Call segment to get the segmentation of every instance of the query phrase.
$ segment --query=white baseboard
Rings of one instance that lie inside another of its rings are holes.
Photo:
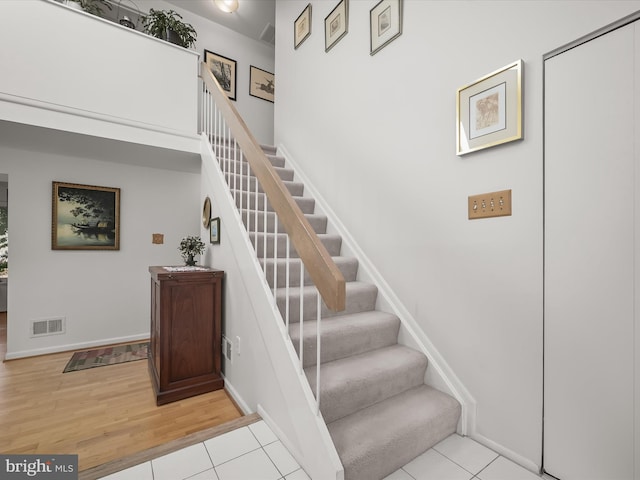
[[[48,347],[38,349],[26,350],[15,352],[7,352],[5,356],[5,360],[11,360],[55,353],[80,350],[97,347],[137,341],[148,340],[149,338],[149,332],[123,337],[116,337],[112,338],[86,342]]]
[[[244,415],[248,415],[255,412],[253,411],[238,392],[228,380],[224,375],[222,375],[224,379],[224,387],[227,392],[242,411]]]
[[[504,457],[510,460],[528,470],[538,475],[540,474],[541,466],[530,460],[494,441],[480,434],[473,432],[469,437]]]

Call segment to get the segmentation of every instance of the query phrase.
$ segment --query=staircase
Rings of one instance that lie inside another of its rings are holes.
[[[315,200],[303,196],[304,185],[295,181],[294,171],[285,167],[285,158],[277,156],[274,147],[263,147],[267,157],[341,271],[346,281],[346,310],[336,313],[322,306],[320,374],[320,409],[344,468],[346,480],[369,480],[382,479],[454,432],[460,416],[460,405],[454,398],[424,384],[427,359],[422,353],[397,343],[400,321],[395,315],[376,310],[377,289],[375,285],[358,281],[358,259],[341,256],[341,236],[327,233],[328,218],[315,212]],[[285,319],[286,249],[288,245],[283,227],[276,224],[276,218],[269,205],[267,215],[263,214],[265,195],[252,196],[248,201],[242,200],[239,190],[235,196],[244,224],[258,222],[258,232],[267,224],[266,232],[249,235],[271,287],[275,292],[278,308]],[[289,247],[289,331],[291,340],[298,354],[302,330],[303,368],[312,390],[317,394],[316,375],[316,291],[307,275],[301,279],[298,257],[293,247]],[[244,190],[256,181],[234,173],[234,178],[227,179],[233,194],[234,186]],[[237,166],[232,172],[247,172],[249,168]],[[303,311],[299,309],[301,295],[303,299]],[[302,314],[304,327],[299,323]]]

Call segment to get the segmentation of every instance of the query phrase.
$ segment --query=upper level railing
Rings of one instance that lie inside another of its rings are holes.
[[[341,311],[345,309],[346,294],[344,277],[308,221],[267,158],[260,145],[254,137],[206,65],[201,63],[201,76],[208,92],[214,98],[216,110],[224,117],[225,126],[223,131],[213,119],[205,118],[204,124],[208,126],[210,138],[216,138],[220,141],[226,142],[232,139],[239,148],[281,222],[311,278],[328,308],[333,311]]]

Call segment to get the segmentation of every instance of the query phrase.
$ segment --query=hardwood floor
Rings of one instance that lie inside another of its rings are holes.
[[[153,448],[242,417],[242,413],[225,391],[221,390],[193,397],[158,407],[155,402],[146,361],[139,361],[62,374],[62,371],[71,356],[71,351],[37,357],[7,361],[0,365],[0,451],[4,454],[79,454],[79,471],[85,470]]]

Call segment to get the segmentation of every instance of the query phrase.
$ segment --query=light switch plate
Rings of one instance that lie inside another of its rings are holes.
[[[163,244],[164,242],[164,236],[163,234],[155,233],[153,234],[152,235],[152,243],[155,244]]]
[[[505,190],[475,195],[468,197],[468,219],[477,219],[512,215],[512,190]]]

